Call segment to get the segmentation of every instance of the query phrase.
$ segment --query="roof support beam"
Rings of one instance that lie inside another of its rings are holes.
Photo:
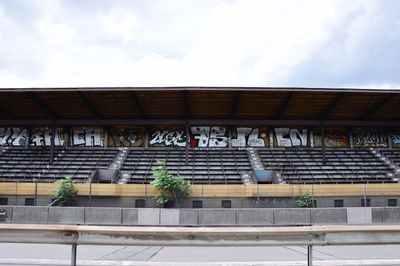
[[[140,118],[146,118],[146,114],[139,100],[135,91],[133,91],[130,93],[130,97],[133,105]]]
[[[181,93],[182,97],[183,109],[185,113],[184,117],[186,118],[190,118],[191,116],[191,110],[190,106],[189,101],[188,91],[182,91]]]
[[[4,116],[5,117],[9,117],[7,118],[14,119],[18,117],[13,113],[13,112],[9,110],[5,107],[0,105],[0,115]]]
[[[276,114],[275,113],[275,118],[278,119],[282,118],[290,103],[293,97],[294,93],[295,92],[288,92],[286,97],[284,101],[283,101]]]
[[[12,120],[0,119],[0,125],[9,126],[14,125],[16,126],[21,125],[39,125],[48,126],[54,123],[59,126],[78,125],[100,125],[104,126],[111,125],[186,125],[187,123],[190,125],[202,124],[207,125],[235,126],[296,126],[300,125],[308,127],[320,126],[322,122],[326,126],[389,126],[400,126],[400,120],[318,120],[269,120],[247,119],[189,119],[191,120],[183,119],[88,119],[84,120],[80,119],[58,119],[54,120],[50,119],[38,120],[34,119],[20,120]]]
[[[361,120],[362,120],[373,117],[374,115],[375,114],[385,106],[388,102],[394,98],[395,94],[391,94],[385,97],[380,101],[369,109],[358,118]]]
[[[78,92],[78,94],[80,98],[85,105],[94,116],[98,119],[104,118],[103,117],[103,116],[99,110],[95,107],[87,96],[84,92]]]
[[[346,95],[344,94],[346,93],[342,92],[338,94],[328,105],[319,115],[318,118],[322,120],[328,118],[331,112],[343,98]]]
[[[25,92],[25,94],[29,96],[29,97],[35,105],[39,108],[46,114],[50,117],[53,118],[60,118],[61,116],[56,112],[46,103],[34,92]]]
[[[237,111],[240,99],[240,93],[239,91],[235,91],[234,94],[232,102],[232,107],[230,111],[229,117],[230,119],[234,119],[236,116]]]

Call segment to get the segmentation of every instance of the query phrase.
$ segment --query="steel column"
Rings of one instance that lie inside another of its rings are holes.
[[[77,256],[77,246],[76,244],[72,244],[71,259],[71,266],[76,266]]]
[[[308,266],[312,266],[313,265],[312,252],[313,246],[309,245],[308,247],[307,245],[307,264]]]
[[[321,137],[322,149],[323,161],[323,165],[327,164],[326,163],[326,151],[325,134],[325,129],[323,125],[321,127]]]
[[[189,146],[189,137],[190,139],[189,132],[189,125],[187,122],[185,126],[186,134],[185,132],[186,136],[186,143],[185,150],[186,148],[185,155],[185,161],[186,165],[188,164],[188,160]]]
[[[50,165],[53,165],[54,154],[55,138],[55,125],[53,124],[52,126],[51,141],[50,155],[49,162]]]

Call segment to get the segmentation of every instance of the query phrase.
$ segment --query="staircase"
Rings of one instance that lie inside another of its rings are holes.
[[[369,152],[375,156],[375,158],[376,158],[381,161],[389,167],[392,171],[387,173],[387,176],[393,179],[393,181],[399,181],[400,175],[400,167],[388,157],[383,154],[378,150],[373,148],[369,148]]]
[[[254,175],[256,183],[280,183],[279,177],[275,171],[265,169],[260,157],[257,149],[251,148],[247,148],[248,157],[253,170]]]

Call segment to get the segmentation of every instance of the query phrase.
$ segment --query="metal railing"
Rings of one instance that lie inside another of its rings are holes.
[[[100,226],[66,225],[20,224],[0,224],[0,242],[15,243],[67,244],[72,246],[71,261],[72,266],[76,266],[77,245],[103,245],[152,246],[307,246],[307,260],[309,266],[313,265],[312,254],[313,246],[339,245],[400,244],[400,225],[361,226],[357,225],[333,226],[276,227],[146,227]]]

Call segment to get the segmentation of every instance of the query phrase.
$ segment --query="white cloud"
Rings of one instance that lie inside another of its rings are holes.
[[[236,1],[148,1],[144,2],[122,1],[97,1],[95,7],[91,1],[47,1],[17,0],[0,3],[0,87],[78,86],[174,86],[178,85],[241,86],[312,86],[399,87],[400,78],[397,72],[400,60],[400,15],[395,11],[400,9],[400,3],[395,0],[382,1],[368,0],[346,1],[342,0],[320,1],[315,0],[287,1],[240,0]]]

